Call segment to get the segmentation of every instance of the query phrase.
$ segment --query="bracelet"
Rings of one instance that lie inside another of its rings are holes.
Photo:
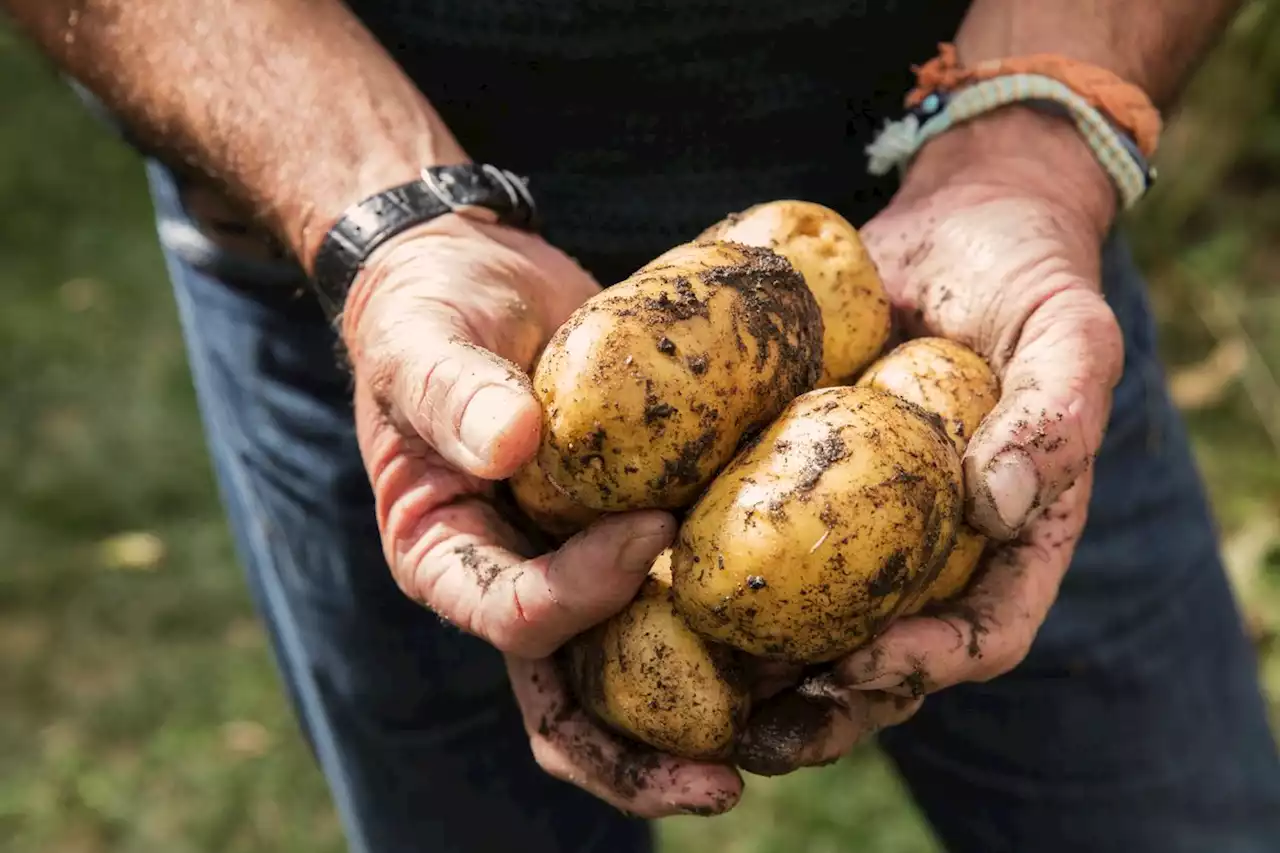
[[[867,148],[869,173],[882,176],[894,168],[904,169],[924,144],[952,127],[1004,106],[1021,104],[1062,114],[1071,119],[1116,187],[1126,209],[1136,204],[1154,182],[1156,173],[1137,144],[1080,95],[1058,80],[1037,74],[1012,74],[991,78],[951,93],[932,92],[923,96],[913,110],[900,120],[887,123],[879,135]]]
[[[973,84],[1009,75],[1036,75],[1057,80],[1105,115],[1123,132],[1132,138],[1145,157],[1150,158],[1155,154],[1162,128],[1162,116],[1145,92],[1108,69],[1074,60],[1058,54],[1035,54],[980,62],[970,67],[961,65],[955,45],[944,43],[939,45],[939,54],[924,65],[912,67],[917,79],[917,86],[906,97],[907,108],[918,106],[932,92],[953,92]]]
[[[938,55],[923,65],[912,67],[918,84],[905,98],[908,115],[889,123],[867,149],[869,173],[883,176],[896,166],[902,170],[926,142],[956,125],[1005,106],[1020,104],[1064,117],[1072,121],[1116,187],[1126,209],[1134,205],[1152,185],[1157,175],[1150,162],[1157,148],[1162,125],[1160,113],[1143,90],[1109,70],[1055,54],[1038,54],[985,61],[968,68],[961,64],[954,44],[942,43]]]

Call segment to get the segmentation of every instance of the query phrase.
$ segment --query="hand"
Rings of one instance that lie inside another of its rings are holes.
[[[1060,120],[1014,109],[954,129],[922,150],[891,204],[861,230],[895,303],[903,329],[911,336],[938,335],[964,343],[987,358],[1002,381],[1002,399],[970,441],[964,458],[968,522],[994,540],[995,547],[965,596],[945,609],[895,621],[873,642],[837,663],[816,691],[811,684],[773,701],[794,707],[804,700],[808,720],[783,751],[763,739],[772,718],[758,716],[743,743],[768,746],[763,763],[779,771],[832,759],[881,726],[913,714],[923,695],[963,682],[988,680],[1009,671],[1023,659],[1051,606],[1085,524],[1093,458],[1099,448],[1110,409],[1111,391],[1122,373],[1123,351],[1120,329],[1100,292],[1100,246],[1115,210],[1112,186],[1072,127]],[[894,707],[890,697],[904,697],[912,704]]]
[[[663,512],[610,515],[550,553],[532,557],[529,540],[494,504],[493,481],[508,477],[533,455],[539,440],[542,414],[526,375],[542,345],[574,309],[600,289],[571,259],[534,236],[496,225],[477,224],[452,215],[431,222],[382,248],[352,287],[341,323],[354,371],[357,436],[373,489],[386,559],[403,593],[457,626],[488,641],[506,654],[509,674],[538,763],[552,775],[576,784],[627,812],[650,817],[688,811],[718,813],[734,805],[742,782],[733,769],[638,750],[598,729],[570,699],[549,656],[567,639],[619,611],[635,595],[653,559],[673,538],[676,522]]]

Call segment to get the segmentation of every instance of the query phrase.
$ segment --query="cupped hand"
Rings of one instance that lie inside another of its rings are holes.
[[[834,665],[817,691],[811,685],[776,698],[775,704],[805,702],[807,734],[793,737],[785,756],[772,755],[775,773],[831,759],[884,725],[908,718],[925,695],[962,682],[989,680],[1009,671],[1024,659],[1054,600],[1084,526],[1091,485],[1091,463],[1100,446],[1110,410],[1112,390],[1123,370],[1123,345],[1118,325],[1100,290],[1100,248],[1114,211],[1113,189],[1073,128],[1061,120],[1013,109],[950,132],[923,149],[893,201],[861,231],[883,277],[907,336],[936,335],[956,340],[986,357],[1002,382],[1002,398],[970,440],[964,458],[968,522],[994,542],[967,593],[948,605],[895,621],[873,641]],[[743,744],[761,744],[771,719],[757,714]],[[911,704],[894,706],[894,697]]]
[[[541,431],[541,410],[526,375],[547,338],[600,286],[576,263],[535,235],[448,215],[408,233],[379,250],[353,286],[340,324],[353,370],[357,435],[373,490],[386,559],[402,592],[454,625],[491,643],[506,655],[508,670],[537,761],[550,774],[573,783],[626,811],[648,817],[684,812],[719,812],[731,807],[741,792],[741,780],[733,769],[639,750],[596,727],[572,701],[550,656],[565,640],[621,610],[636,593],[653,559],[674,537],[675,521],[663,512],[610,515],[549,553],[537,554],[517,523],[495,503],[494,482],[508,477],[534,455]]]

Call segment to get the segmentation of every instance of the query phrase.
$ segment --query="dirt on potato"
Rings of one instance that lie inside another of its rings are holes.
[[[800,275],[784,258],[766,249],[728,243],[698,243],[677,247],[583,305],[553,337],[534,371],[534,388],[544,408],[544,430],[537,461],[557,490],[584,507],[608,511],[648,508],[677,509],[689,505],[733,455],[743,439],[770,422],[791,399],[814,386],[821,370],[822,320],[818,307]]]
[[[695,630],[710,638],[758,656],[807,663],[831,660],[859,647],[893,618],[935,577],[952,548],[962,513],[960,458],[937,418],[912,404],[874,389],[839,387],[809,392],[796,399],[753,445],[746,447],[689,511],[672,551],[674,602]]]

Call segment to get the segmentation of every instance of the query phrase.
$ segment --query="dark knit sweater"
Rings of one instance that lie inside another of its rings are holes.
[[[550,237],[608,282],[722,217],[757,201],[788,197],[822,201],[860,223],[884,203],[892,185],[866,176],[864,148],[886,118],[896,116],[912,80],[910,66],[930,58],[938,42],[953,37],[968,4],[857,0],[351,0],[352,7],[424,91],[472,156],[530,175]]]
[[[898,115],[911,80],[910,66],[932,57],[938,42],[953,37],[968,3],[894,0],[412,0],[347,0],[350,7],[418,84],[472,157],[529,175],[551,241],[580,259],[605,285],[618,280],[666,248],[691,237],[727,213],[767,199],[798,198],[825,203],[860,224],[886,202],[894,183],[866,175],[864,148],[886,119]]]

